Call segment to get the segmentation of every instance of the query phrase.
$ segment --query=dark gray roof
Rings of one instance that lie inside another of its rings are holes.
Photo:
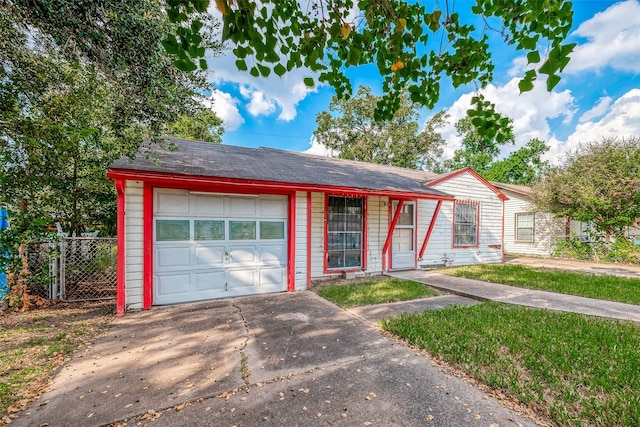
[[[511,184],[496,182],[492,181],[491,184],[499,189],[509,191],[529,197],[531,191],[531,187],[521,185]]]
[[[176,150],[170,150],[157,144],[143,150],[135,159],[123,158],[110,165],[111,171],[122,170],[237,179],[332,187],[344,187],[375,192],[380,191],[407,193],[426,196],[430,195],[449,196],[445,193],[426,187],[424,184],[440,176],[429,172],[332,158],[268,148],[250,148],[172,138],[166,138],[166,142],[175,145]]]

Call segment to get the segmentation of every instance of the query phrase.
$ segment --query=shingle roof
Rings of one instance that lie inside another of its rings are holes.
[[[521,185],[511,184],[496,182],[492,181],[491,184],[496,187],[500,189],[514,192],[522,195],[529,196],[531,191],[531,187]]]
[[[352,161],[268,148],[250,148],[172,138],[166,138],[167,143],[175,145],[176,149],[171,150],[155,145],[142,151],[135,159],[123,158],[110,165],[110,170],[122,170],[223,178],[333,187],[346,187],[360,190],[410,193],[426,196],[430,195],[450,196],[446,193],[424,186],[426,182],[436,179],[439,175],[424,171]]]

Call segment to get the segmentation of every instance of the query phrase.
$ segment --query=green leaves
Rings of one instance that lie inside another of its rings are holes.
[[[566,155],[561,166],[552,169],[536,193],[536,203],[556,214],[568,215],[577,220],[593,223],[597,229],[615,235],[620,235],[625,227],[633,225],[640,217],[640,174],[637,169],[640,164],[640,138],[634,137],[625,140],[613,139],[605,139],[584,144],[577,150]]]
[[[495,139],[499,144],[513,139],[513,136],[510,119],[501,115],[495,111],[495,106],[490,102],[485,100],[482,95],[477,95],[472,98],[472,104],[477,108],[468,110],[467,114],[477,133],[481,136],[490,140]]]
[[[540,61],[540,55],[538,51],[531,51],[533,52],[529,52],[527,55],[528,64],[537,63],[541,62]]]
[[[569,61],[569,55],[575,47],[577,43],[572,43],[565,45],[559,45],[553,48],[549,53],[547,59],[540,68],[539,72],[548,75],[547,84],[547,88],[550,92],[559,82],[561,78],[556,74],[565,68]]]
[[[217,47],[207,35],[211,23],[206,16],[193,15],[203,4],[180,8],[181,1],[168,0],[166,5],[150,0],[126,0],[111,2],[57,0],[40,2],[36,9],[26,2],[0,2],[0,41],[0,63],[12,73],[0,73],[0,140],[13,142],[0,145],[0,203],[8,207],[21,197],[29,198],[29,213],[50,223],[65,222],[77,231],[85,224],[101,224],[113,233],[115,226],[115,196],[113,184],[104,174],[108,165],[124,155],[133,155],[145,137],[152,141],[180,116],[192,116],[198,104],[198,94],[204,91],[203,82],[196,70],[205,68],[204,49]],[[24,34],[37,30],[39,36],[28,41]],[[169,22],[169,17],[185,25],[183,29]],[[176,73],[176,66],[191,73]]]
[[[425,124],[425,129],[421,132],[418,123],[418,108],[404,92],[400,98],[400,104],[393,107],[396,111],[391,119],[381,120],[375,117],[376,104],[380,103],[381,97],[373,95],[370,88],[360,87],[354,97],[349,99],[333,98],[327,111],[321,113],[316,117],[317,127],[314,135],[320,143],[338,152],[341,158],[383,164],[414,168],[433,168],[442,152],[445,141],[437,131],[446,121],[446,113],[438,113]]]
[[[294,0],[266,0],[259,2],[244,0],[215,0],[215,6],[223,20],[222,35],[224,40],[233,44],[239,70],[255,76],[268,76],[273,71],[278,77],[296,68],[305,68],[315,73],[315,80],[332,86],[339,97],[351,96],[351,83],[347,74],[348,68],[369,64],[375,65],[383,80],[382,88],[385,94],[378,102],[375,116],[382,119],[391,117],[399,105],[398,98],[405,88],[412,87],[411,100],[431,109],[438,102],[442,77],[449,78],[455,88],[473,83],[481,89],[493,80],[493,68],[488,35],[462,20],[465,15],[455,8],[470,7],[464,1],[441,8],[438,2],[430,2],[428,7],[416,0],[362,0],[358,2],[360,16],[352,20],[353,0],[333,0],[329,8],[323,0],[311,0],[308,6]],[[548,46],[549,52],[539,72],[547,75],[547,86],[549,91],[559,83],[558,75],[566,65],[573,45],[561,45],[572,24],[571,4],[563,0],[505,2],[501,0],[486,0],[470,6],[471,12],[486,20],[497,21],[496,30],[508,44],[523,52],[529,64],[539,64],[542,60],[538,46]],[[172,0],[167,3],[167,13],[171,21],[180,25],[173,38],[169,34],[163,45],[168,53],[176,57],[176,65],[183,69],[193,69],[196,60],[204,55],[202,45],[194,35],[200,27],[196,16],[209,1],[191,0]],[[521,92],[531,91],[538,72],[534,70],[526,73],[519,85]],[[429,37],[444,41],[434,48]],[[481,128],[492,122],[488,118],[480,120]],[[254,62],[254,66],[246,66],[248,57]]]

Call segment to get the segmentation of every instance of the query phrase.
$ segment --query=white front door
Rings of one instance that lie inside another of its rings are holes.
[[[416,268],[415,237],[415,204],[412,202],[405,202],[402,207],[398,221],[392,237],[392,254],[391,269],[399,269]],[[394,216],[397,209],[398,203],[394,201],[393,210]]]
[[[229,195],[191,193],[186,190],[156,190],[154,210],[154,304],[166,304],[272,292],[285,291],[287,287],[287,196]]]

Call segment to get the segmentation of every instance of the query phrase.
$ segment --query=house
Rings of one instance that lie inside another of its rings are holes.
[[[166,142],[176,149],[147,148],[134,159],[121,159],[110,166],[108,176],[114,180],[118,196],[118,274],[117,311],[120,316],[128,309],[148,309],[152,306],[235,296],[308,289],[313,279],[342,275],[371,275],[397,269],[498,262],[502,259],[504,193],[467,168],[446,175],[265,148],[248,148],[169,138]]]
[[[504,248],[506,253],[511,254],[548,257],[552,255],[557,239],[564,239],[568,237],[577,237],[583,242],[590,242],[592,238],[592,228],[588,222],[582,222],[566,218],[555,217],[552,213],[540,211],[534,207],[530,197],[531,187],[495,182],[490,183],[509,198],[505,201],[504,222]]]

